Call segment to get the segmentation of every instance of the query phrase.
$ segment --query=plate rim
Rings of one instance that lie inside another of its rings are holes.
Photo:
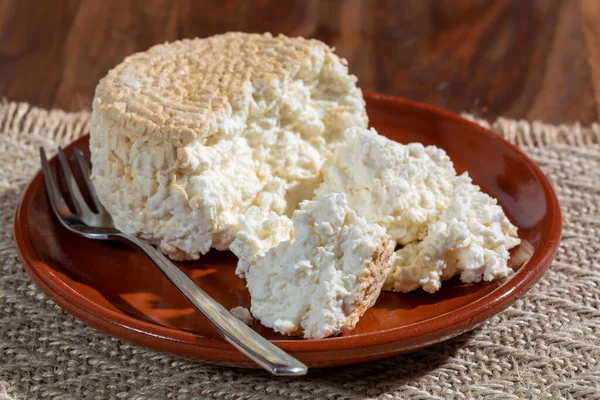
[[[291,340],[287,339],[271,340],[274,344],[291,353],[298,354],[351,350],[401,342],[415,342],[414,346],[400,352],[405,352],[444,341],[473,328],[488,318],[502,311],[528,291],[541,277],[557,254],[562,230],[562,214],[557,196],[550,182],[535,162],[516,146],[491,130],[444,109],[407,99],[378,93],[364,92],[365,101],[376,103],[390,103],[428,113],[436,114],[447,120],[471,126],[490,138],[498,141],[509,147],[532,172],[541,184],[548,209],[549,224],[538,250],[527,264],[519,269],[513,276],[489,293],[461,307],[427,320],[385,330],[354,335],[312,340]],[[113,336],[160,350],[187,355],[193,352],[195,356],[202,358],[204,351],[217,350],[221,354],[225,350],[232,360],[239,357],[237,350],[222,338],[217,339],[198,335],[190,332],[150,323],[109,309],[84,296],[53,273],[52,268],[39,258],[32,242],[29,238],[26,220],[26,211],[35,188],[42,184],[41,171],[38,171],[21,193],[15,210],[13,230],[17,251],[26,271],[39,288],[62,308],[79,319]],[[145,344],[135,337],[140,334],[145,335]],[[391,352],[375,358],[382,358],[399,352]],[[66,147],[70,149],[79,138]],[[244,364],[233,360],[232,364]],[[106,326],[114,327],[111,332]],[[445,331],[448,336],[440,336]],[[346,364],[354,362],[350,360]]]

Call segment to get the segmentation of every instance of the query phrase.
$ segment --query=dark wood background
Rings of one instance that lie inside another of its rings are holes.
[[[584,124],[600,120],[600,0],[391,0],[387,1],[353,0],[236,0],[185,1],[155,0],[124,1],[120,0],[0,0],[0,96],[10,100],[25,101],[47,108],[52,107],[74,110],[90,107],[95,85],[104,74],[127,55],[157,43],[188,37],[203,37],[231,30],[282,33],[317,38],[337,48],[337,53],[349,60],[351,72],[357,75],[362,88],[411,98],[456,111],[468,111],[491,119],[500,116],[543,120],[552,123],[580,121]]]

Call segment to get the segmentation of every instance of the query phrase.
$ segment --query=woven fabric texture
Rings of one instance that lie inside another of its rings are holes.
[[[502,119],[491,124],[492,129],[523,148],[541,167],[552,182],[559,196],[564,216],[563,236],[558,256],[540,282],[522,299],[478,328],[453,340],[413,353],[381,361],[341,368],[317,370],[302,378],[273,378],[263,371],[235,369],[208,365],[180,357],[149,350],[106,335],[67,314],[41,293],[24,271],[18,258],[12,234],[12,218],[18,197],[25,184],[39,168],[37,149],[41,144],[50,147],[67,143],[87,131],[89,112],[70,113],[37,109],[24,104],[2,102],[0,109],[0,399],[59,398],[137,398],[141,399],[188,398],[256,399],[275,398],[308,399],[395,399],[496,398],[500,399],[547,398],[600,399],[600,134],[600,126],[556,126]]]

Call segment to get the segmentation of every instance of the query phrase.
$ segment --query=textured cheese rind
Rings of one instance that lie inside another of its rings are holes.
[[[448,208],[443,212],[438,221],[430,225],[427,236],[422,241],[409,244],[394,253],[391,259],[392,269],[384,286],[384,290],[408,292],[421,288],[430,293],[437,291],[441,286],[442,281],[458,274],[462,282],[468,283],[484,281],[490,281],[508,276],[513,272],[508,266],[509,250],[520,243],[517,233],[517,229],[508,219],[496,200],[481,191],[479,187],[473,184],[467,173],[456,178],[452,197]]]
[[[279,215],[272,211],[266,211],[258,207],[252,206],[244,217],[239,229],[236,234],[235,240],[231,243],[230,250],[239,258],[236,270],[237,275],[244,278],[248,270],[256,261],[257,257],[262,256],[269,250],[282,242],[293,238],[293,225],[291,219],[284,215]]]
[[[337,149],[330,160],[326,162],[323,172],[323,182],[316,192],[316,196],[332,192],[346,192],[349,206],[370,222],[380,223],[397,243],[405,244],[424,238],[428,225],[437,220],[447,206],[452,189],[452,181],[456,174],[451,161],[444,151],[433,146],[426,147],[419,143],[404,145],[390,140],[380,135],[374,130],[355,127],[347,129],[345,146]]]
[[[146,51],[131,55],[110,71],[100,82],[96,90],[94,105],[107,118],[126,126],[122,134],[132,139],[138,138],[144,141],[167,142],[180,145],[195,141],[202,143],[211,140],[235,136],[245,129],[249,119],[261,119],[266,110],[277,109],[290,125],[301,125],[301,130],[306,128],[323,129],[322,125],[335,124],[345,117],[354,118],[356,109],[364,104],[360,96],[356,96],[355,77],[348,75],[345,61],[334,55],[329,47],[320,41],[300,38],[233,32],[202,39],[184,40],[154,46]],[[324,122],[312,117],[309,124],[302,123],[302,114],[316,114],[319,110],[304,109],[295,102],[279,102],[291,92],[299,92],[308,98],[304,100],[329,100],[328,106],[338,113],[350,112],[350,115],[337,115]],[[303,83],[315,86],[306,90]]]
[[[159,245],[161,250],[174,259],[196,259],[211,248],[226,249],[234,238],[241,217],[253,204],[280,213],[291,213],[302,195],[310,195],[319,182],[322,163],[342,141],[344,130],[350,126],[366,126],[367,120],[362,92],[356,86],[356,77],[348,74],[346,62],[335,55],[329,47],[319,41],[258,34],[230,33],[203,39],[185,40],[157,46],[127,58],[104,77],[96,89],[90,129],[90,147],[93,165],[92,177],[102,203],[112,215],[117,228],[124,232],[139,235]]]
[[[340,193],[333,193],[316,200],[302,202],[299,209],[294,212],[292,217],[295,233],[294,240],[283,242],[257,259],[246,274],[247,284],[251,297],[251,312],[262,324],[283,334],[301,336],[308,338],[323,338],[352,330],[360,317],[376,301],[389,270],[389,258],[393,250],[391,240],[382,227],[368,222],[348,206],[345,195]]]

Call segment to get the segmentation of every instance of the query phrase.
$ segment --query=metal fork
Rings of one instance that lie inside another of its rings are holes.
[[[91,181],[89,168],[80,149],[76,148],[75,153],[78,165],[84,178],[84,185],[98,211],[94,213],[88,206],[76,181],[66,156],[59,146],[58,153],[59,164],[69,192],[75,211],[70,209],[60,191],[50,167],[43,147],[40,147],[41,164],[47,193],[54,213],[63,226],[71,232],[90,239],[119,241],[127,243],[145,254],[193,305],[199,311],[214,325],[227,341],[248,357],[273,374],[280,376],[298,376],[307,374],[306,366],[261,336],[234,316],[199,287],[152,245],[133,235],[122,233],[115,228],[111,217],[99,201],[94,187]]]

